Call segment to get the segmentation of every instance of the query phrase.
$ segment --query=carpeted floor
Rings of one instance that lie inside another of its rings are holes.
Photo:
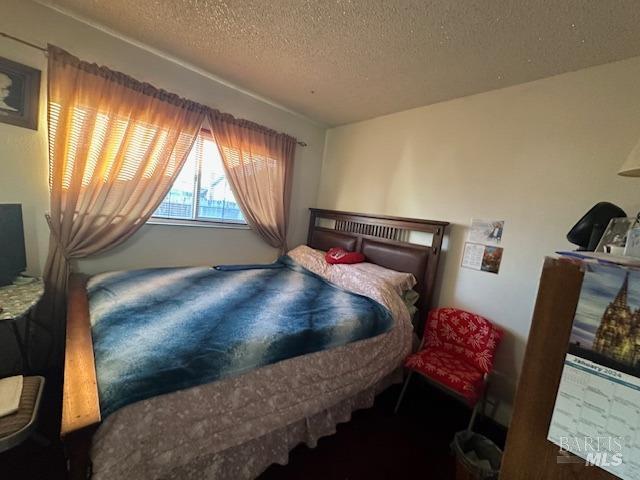
[[[355,412],[350,422],[339,425],[336,434],[321,439],[314,450],[302,445],[291,451],[288,466],[273,465],[260,476],[260,480],[327,480],[388,479],[417,478],[439,480],[446,480],[455,478],[455,463],[448,446],[455,432],[465,428],[469,417],[469,410],[449,397],[417,380],[409,388],[405,402],[397,416],[391,413],[401,387],[395,386],[380,394],[372,408]],[[21,446],[0,455],[0,479],[56,480],[65,478],[63,451],[59,443],[54,441],[47,448],[28,441]],[[55,402],[56,395],[51,388],[44,404],[41,432],[51,438],[55,438],[56,420],[51,412],[56,411]],[[502,446],[505,434],[504,429],[487,420],[479,420],[476,429]]]
[[[273,465],[261,476],[259,480],[306,480],[323,479],[350,480],[363,479],[372,480],[416,478],[434,480],[455,479],[455,460],[451,454],[449,445],[455,432],[466,428],[470,413],[468,409],[440,391],[428,386],[424,382],[416,381],[411,384],[400,410],[397,415],[392,414],[401,386],[393,386],[378,396],[373,408],[355,412],[350,422],[339,425],[335,435],[322,438],[314,450],[302,445],[291,451],[288,466]],[[506,430],[485,418],[476,423],[476,430],[486,435],[503,448]]]

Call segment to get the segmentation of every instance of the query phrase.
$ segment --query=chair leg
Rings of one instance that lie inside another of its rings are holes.
[[[404,396],[411,378],[414,372],[410,371],[405,381],[398,399],[393,412],[395,414],[398,412],[399,408]]]
[[[474,406],[469,423],[467,429],[468,432],[471,432],[473,428],[477,414],[478,410],[478,406],[480,405],[480,401],[477,401]]]
[[[484,380],[484,386],[482,395],[481,399],[478,400],[474,406],[468,427],[467,426],[467,431],[471,432],[476,419],[479,405],[481,406],[481,411],[483,416],[487,415],[486,414],[486,407],[489,385],[489,376],[485,373]]]

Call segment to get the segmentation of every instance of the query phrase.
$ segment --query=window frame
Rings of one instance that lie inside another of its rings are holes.
[[[201,171],[202,161],[202,154],[196,158],[196,177],[194,183],[193,195],[194,201],[192,218],[182,218],[168,217],[154,214],[147,220],[146,224],[157,225],[182,226],[197,227],[219,228],[242,229],[251,229],[246,221],[228,220],[216,218],[208,218],[198,216],[200,204],[200,193],[202,173]],[[211,130],[202,127],[198,133],[198,136],[203,135],[207,138],[215,143],[215,138]],[[196,141],[187,155],[191,155],[192,151],[196,146]],[[167,192],[168,196],[171,189]]]
[[[246,223],[243,223],[231,221],[207,220],[182,219],[156,216],[152,216],[146,223],[148,225],[157,225],[166,226],[183,227],[216,228],[238,229],[243,230],[249,230],[250,226]]]

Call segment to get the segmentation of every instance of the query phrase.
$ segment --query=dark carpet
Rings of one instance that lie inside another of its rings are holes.
[[[355,412],[350,422],[338,425],[336,434],[319,440],[317,447],[313,449],[301,445],[291,451],[288,466],[272,465],[260,476],[260,480],[338,479],[343,480],[411,479],[446,480],[455,478],[455,458],[450,454],[450,444],[456,431],[466,429],[470,415],[470,410],[449,396],[417,379],[410,386],[398,414],[394,415],[393,411],[401,386],[393,386],[378,396],[372,408]],[[504,428],[487,419],[482,418],[477,420],[475,430],[489,437],[502,448],[507,433]]]
[[[400,412],[395,416],[392,411],[400,389],[397,384],[378,396],[372,408],[355,412],[350,422],[338,425],[336,434],[319,440],[317,447],[313,449],[301,445],[291,451],[288,466],[272,465],[260,476],[260,480],[321,480],[393,479],[414,478],[444,480],[455,479],[455,459],[451,456],[449,445],[455,432],[466,428],[470,411],[450,397],[420,381],[415,381],[409,388]],[[65,478],[65,465],[62,446],[55,440],[59,418],[59,396],[59,389],[52,386],[59,383],[50,380],[45,396],[39,431],[51,440],[51,444],[46,447],[31,441],[0,455],[0,479],[56,480]],[[488,436],[500,446],[504,446],[505,430],[489,420],[480,418],[476,424],[476,430]]]

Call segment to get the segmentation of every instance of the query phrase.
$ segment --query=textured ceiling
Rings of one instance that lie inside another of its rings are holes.
[[[240,0],[40,0],[97,23],[191,63],[245,89],[249,90],[323,123],[337,125],[520,83],[586,67],[640,55],[640,0]]]

